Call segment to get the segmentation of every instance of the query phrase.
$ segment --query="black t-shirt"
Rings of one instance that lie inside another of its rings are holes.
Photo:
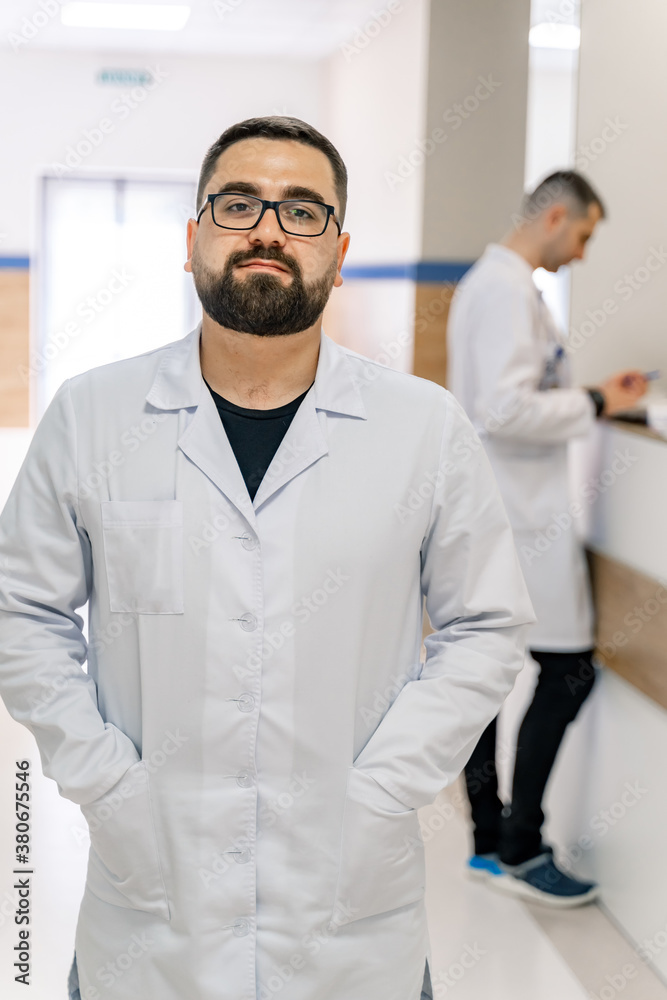
[[[249,494],[252,500],[293,418],[309,389],[305,390],[300,396],[284,405],[273,409],[257,409],[238,406],[218,394],[206,383],[212,395],[226,433],[247,487]]]

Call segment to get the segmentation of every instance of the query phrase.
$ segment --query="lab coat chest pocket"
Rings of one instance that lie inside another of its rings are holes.
[[[424,849],[416,809],[405,809],[367,773],[352,766],[349,771],[343,822],[341,857],[334,909],[331,924],[337,926],[392,910],[418,901],[423,897],[425,889]]]
[[[183,551],[183,503],[177,500],[145,500],[141,501],[103,501],[101,505],[105,560],[111,612],[133,612],[147,614],[179,614],[184,612]]]

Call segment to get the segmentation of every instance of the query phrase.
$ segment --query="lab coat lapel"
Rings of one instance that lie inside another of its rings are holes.
[[[178,440],[179,448],[214,484],[254,528],[255,524],[254,510],[243,477],[224,429],[214,401],[202,377],[199,350],[201,323],[196,329],[179,341],[166,353],[146,398],[149,403],[161,410],[192,409],[196,410]]]
[[[277,491],[328,452],[325,427],[330,415],[366,419],[365,408],[345,353],[322,332],[315,381],[296,414],[262,481],[252,504],[239,467],[210,393],[202,377],[199,351],[201,325],[173,346],[165,355],[146,398],[151,405],[162,410],[194,408],[195,412],[178,441],[180,449],[221,491],[251,525],[255,526],[255,510]]]
[[[253,527],[255,522],[253,508],[244,479],[222,423],[214,401],[204,382],[205,391],[195,414],[187,427],[179,439],[179,446],[186,456],[210,479]]]
[[[361,395],[344,352],[322,332],[315,381],[299,408],[260,485],[254,500],[256,510],[283,486],[328,453],[326,427],[331,414],[367,419]]]

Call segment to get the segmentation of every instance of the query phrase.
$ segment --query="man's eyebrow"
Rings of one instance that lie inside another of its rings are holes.
[[[316,201],[324,204],[324,197],[317,191],[308,187],[294,185],[283,188],[283,198],[288,199],[302,199]]]
[[[317,190],[304,186],[294,185],[283,188],[282,193],[282,200],[298,199],[315,201],[324,204],[324,198]],[[242,193],[261,197],[261,189],[257,184],[245,181],[228,181],[216,193],[233,192]]]
[[[250,182],[238,181],[231,181],[224,184],[216,193],[223,193],[228,191],[248,194],[257,196],[261,196],[261,191],[258,185]]]

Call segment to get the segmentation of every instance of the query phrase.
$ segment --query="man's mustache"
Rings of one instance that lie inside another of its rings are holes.
[[[235,266],[251,260],[256,260],[260,259],[270,261],[275,261],[281,264],[294,274],[300,275],[301,271],[300,267],[296,259],[285,254],[280,248],[274,247],[260,247],[253,250],[239,251],[235,251],[230,254],[227,261],[227,268],[230,269]]]

